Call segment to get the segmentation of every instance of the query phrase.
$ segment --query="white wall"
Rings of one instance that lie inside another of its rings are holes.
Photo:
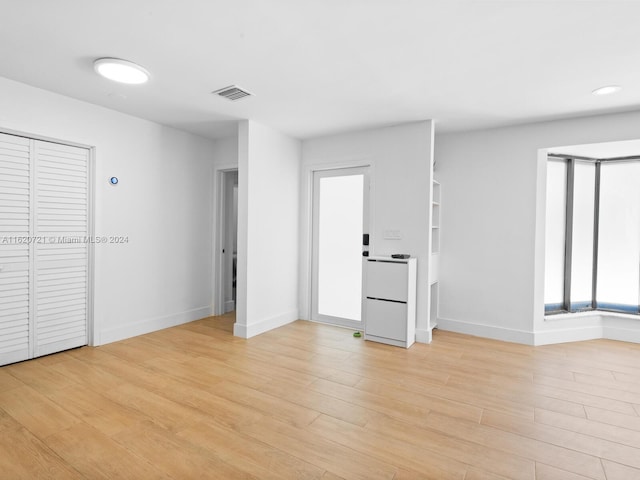
[[[253,121],[242,121],[239,128],[238,246],[237,301],[235,335],[248,338],[298,319],[298,270],[300,159],[300,142]]]
[[[100,235],[127,235],[130,243],[115,245],[95,245],[95,300],[94,304],[95,344],[105,343],[210,315],[212,292],[211,280],[212,224],[212,166],[214,155],[214,142],[206,139],[90,104],[5,79],[0,78],[0,128],[75,142],[95,147],[95,234]],[[110,186],[107,179],[116,175],[120,181],[117,187]]]
[[[217,139],[213,145],[213,160],[216,168],[229,169],[238,168],[238,136],[234,134],[234,136]]]
[[[546,153],[543,149],[560,146],[635,139],[640,137],[640,112],[635,112],[582,118],[463,133],[437,135],[435,143],[436,177],[442,184],[439,328],[529,344],[563,341],[588,336],[586,330],[595,326],[599,319],[561,318],[544,321],[544,230]],[[621,330],[620,322],[627,322],[631,329],[639,328],[637,319],[615,318],[616,329]]]
[[[428,342],[430,334],[428,322],[429,303],[428,268],[430,255],[429,230],[433,125],[432,121],[426,121],[390,127],[312,139],[303,141],[303,178],[301,204],[303,211],[303,221],[301,225],[301,280],[300,311],[304,318],[310,318],[311,217],[312,172],[316,170],[349,166],[370,165],[371,193],[370,231],[371,255],[389,255],[393,253],[408,253],[418,259],[417,328],[417,341]],[[402,236],[400,240],[383,239],[385,230],[399,230]]]

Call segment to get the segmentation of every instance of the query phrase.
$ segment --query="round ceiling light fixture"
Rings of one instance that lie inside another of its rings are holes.
[[[592,94],[597,96],[608,95],[613,94],[619,92],[622,88],[621,86],[617,85],[611,85],[607,86],[604,86],[596,89],[592,91]]]
[[[126,60],[115,58],[99,58],[94,61],[94,68],[97,73],[106,78],[118,82],[128,84],[139,84],[146,83],[150,77],[150,73],[144,68],[132,62]]]

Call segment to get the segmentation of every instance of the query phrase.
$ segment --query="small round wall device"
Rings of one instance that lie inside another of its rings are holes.
[[[109,179],[109,183],[114,186],[118,184],[119,181],[117,177],[114,176]]]

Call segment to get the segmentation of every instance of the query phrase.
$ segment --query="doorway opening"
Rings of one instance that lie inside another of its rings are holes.
[[[218,185],[219,189],[218,228],[217,243],[218,247],[216,252],[218,278],[215,296],[216,300],[214,315],[220,315],[234,312],[236,308],[237,290],[237,240],[238,218],[238,169],[219,171]]]

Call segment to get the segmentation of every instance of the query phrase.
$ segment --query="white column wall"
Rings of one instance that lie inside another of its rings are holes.
[[[238,245],[237,304],[235,335],[248,338],[298,319],[298,261],[299,227],[300,142],[253,121],[241,121],[239,129]]]

